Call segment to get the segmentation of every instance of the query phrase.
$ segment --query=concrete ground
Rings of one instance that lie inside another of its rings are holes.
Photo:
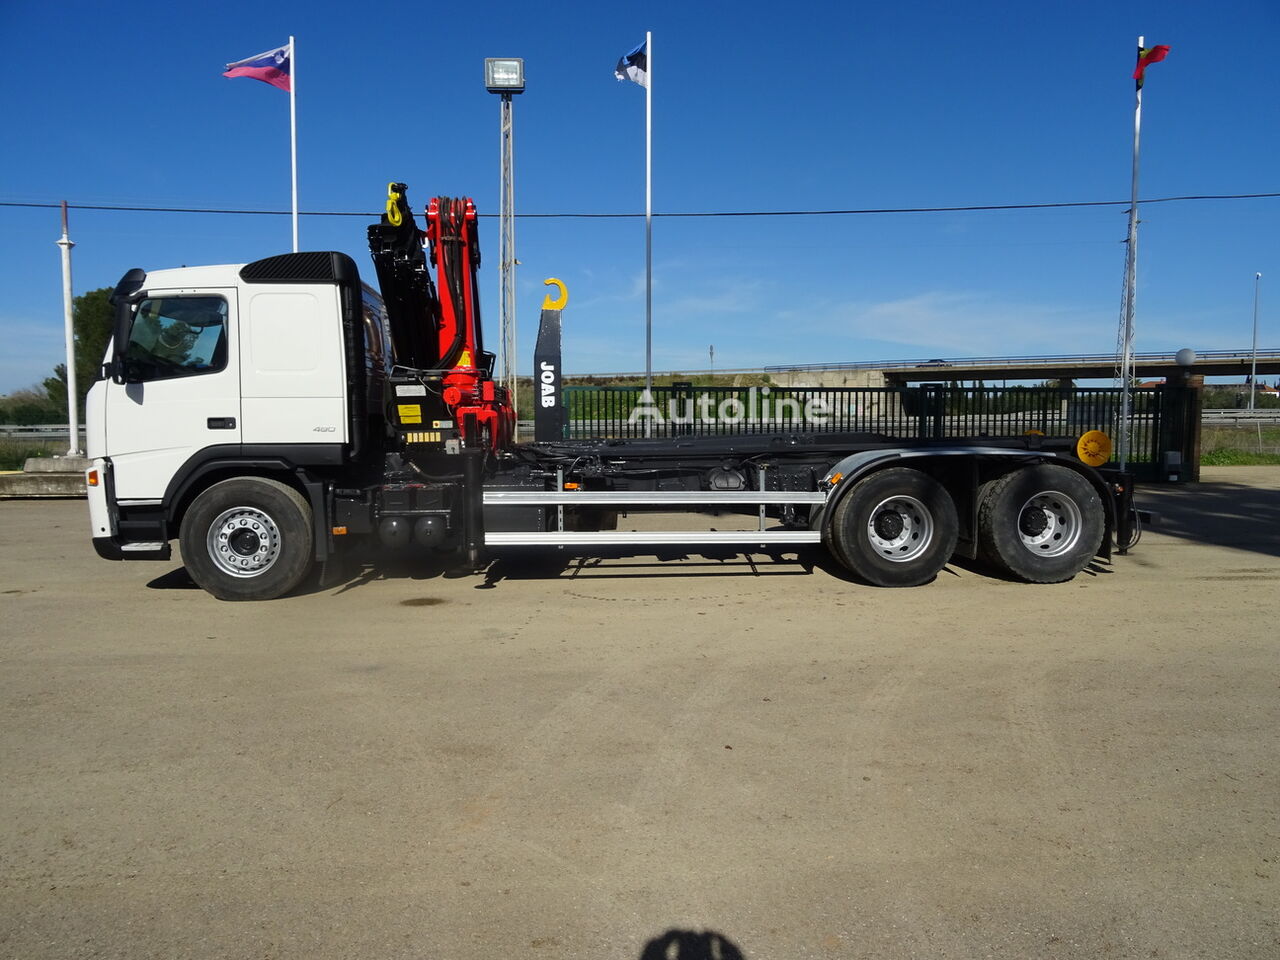
[[[794,562],[626,559],[579,567],[501,563],[488,580],[390,571],[265,605],[220,604],[189,585],[178,562],[110,564],[92,555],[83,501],[0,502],[0,957],[612,958],[1001,957],[1271,958],[1280,954],[1280,749],[1280,468],[1207,469],[1201,486],[1145,491],[1141,500],[1163,514],[1134,552],[1058,586],[1013,585],[955,565],[921,589],[876,591]]]

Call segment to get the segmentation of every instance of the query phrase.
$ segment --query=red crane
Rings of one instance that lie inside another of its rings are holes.
[[[405,184],[391,183],[388,192],[387,210],[379,224],[369,227],[369,241],[391,329],[397,368],[408,368],[442,384],[441,398],[468,446],[484,446],[495,452],[508,446],[514,439],[514,413],[507,390],[492,379],[494,355],[484,350],[477,281],[480,258],[476,210],[471,198],[433,198],[426,209],[426,232],[419,230],[407,201]],[[425,251],[435,269],[436,283],[432,283]]]

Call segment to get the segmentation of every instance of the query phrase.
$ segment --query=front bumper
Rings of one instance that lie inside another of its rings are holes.
[[[86,486],[89,509],[92,541],[95,551],[101,558],[111,560],[169,560],[173,549],[167,540],[163,540],[164,526],[163,522],[144,525],[132,520],[124,524],[125,534],[121,534],[121,525],[114,498],[114,489],[111,460],[107,458],[95,458],[86,472]]]

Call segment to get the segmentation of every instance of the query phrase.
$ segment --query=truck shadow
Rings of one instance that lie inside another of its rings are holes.
[[[289,595],[294,597],[333,592],[335,596],[384,580],[423,581],[439,579],[476,579],[475,589],[493,589],[505,581],[542,581],[579,578],[606,579],[715,578],[812,576],[816,571],[847,582],[858,582],[822,549],[797,550],[746,554],[727,551],[687,551],[637,552],[633,550],[597,550],[591,557],[570,555],[550,548],[494,553],[481,571],[473,571],[440,558],[409,554],[402,555],[370,554],[335,558]],[[152,590],[200,590],[183,566],[179,566],[145,584]]]
[[[162,590],[197,590],[201,589],[192,579],[184,566],[180,566],[151,580],[146,585],[147,589]]]
[[[495,552],[479,572],[432,558],[408,555],[348,558],[340,569],[332,569],[292,595],[331,590],[337,595],[383,580],[476,579],[475,589],[493,589],[503,582],[532,581],[585,578],[600,579],[629,579],[719,577],[809,576],[823,560],[817,551],[796,556],[794,551],[765,554],[732,553],[727,551],[642,553],[626,550],[597,550],[592,557],[577,556],[552,549],[533,549],[509,552]],[[169,583],[152,582],[156,588],[185,586],[183,569],[161,577]]]
[[[821,574],[846,583],[862,584],[824,549],[809,546],[786,550],[745,553],[726,550],[640,552],[627,549],[598,550],[590,557],[544,548],[494,553],[480,571],[473,571],[443,558],[416,554],[362,554],[339,557],[317,571],[289,596],[331,593],[336,596],[379,581],[394,580],[476,579],[474,589],[494,589],[504,582],[592,579],[630,580],[676,578],[806,577]],[[200,590],[184,567],[180,566],[146,583],[152,590]],[[939,576],[958,576],[960,568],[985,577],[991,573],[971,561],[954,558]],[[1085,573],[1101,572],[1101,568],[1090,567]]]
[[[1224,481],[1206,481],[1197,484],[1171,485],[1138,489],[1135,496],[1139,507],[1154,512],[1152,532],[1208,545],[1227,547],[1280,558],[1280,484],[1263,486]],[[1275,480],[1280,482],[1280,470],[1276,470]]]
[[[476,585],[476,589],[490,589],[507,580],[688,578],[693,577],[775,577],[824,575],[840,582],[862,586],[867,585],[821,547],[801,547],[788,550],[754,552],[749,554],[711,551],[647,553],[620,550],[589,557],[563,556],[547,550],[535,556],[528,553],[496,556],[484,571],[484,582]],[[966,575],[1007,582],[1009,578],[991,569],[980,561],[955,555],[929,583],[945,578],[961,578]],[[1094,578],[1114,573],[1112,562],[1095,557],[1077,576]]]
[[[495,551],[479,572],[459,565],[450,557],[410,552],[395,554],[364,550],[338,556],[320,568],[289,596],[331,593],[336,596],[382,580],[425,581],[440,579],[475,579],[474,589],[494,589],[504,582],[592,579],[632,580],[674,578],[804,577],[820,574],[845,583],[863,585],[863,581],[853,575],[822,547],[802,546],[784,550],[741,552],[725,549],[640,551],[626,548],[596,548],[590,557],[549,548]],[[957,556],[952,558],[935,579],[971,575],[988,578],[1003,579],[980,562]],[[147,582],[146,587],[156,590],[200,590],[184,567],[180,566]],[[1096,558],[1080,575],[1096,577],[1114,572],[1111,563]]]
[[[361,555],[337,556],[328,563],[318,566],[303,584],[289,593],[292,597],[331,592],[342,593],[379,580],[405,580],[458,579],[476,576],[473,572],[449,564],[435,557]],[[153,590],[200,590],[184,566],[179,566],[147,582],[146,587]]]
[[[723,550],[687,550],[639,551],[622,549],[606,550],[596,548],[591,556],[577,556],[551,550],[497,553],[484,570],[484,582],[476,585],[476,589],[492,589],[504,581],[517,581],[563,579],[626,579],[808,576],[814,573],[821,551],[796,550],[746,553]]]

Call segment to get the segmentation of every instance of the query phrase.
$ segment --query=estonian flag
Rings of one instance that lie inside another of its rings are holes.
[[[262,81],[285,91],[291,91],[291,50],[289,44],[243,60],[227,64],[223,77],[248,77]]]
[[[618,81],[630,80],[644,87],[648,87],[647,58],[647,41],[642,43],[625,55],[619,60],[615,69],[615,75]]]

